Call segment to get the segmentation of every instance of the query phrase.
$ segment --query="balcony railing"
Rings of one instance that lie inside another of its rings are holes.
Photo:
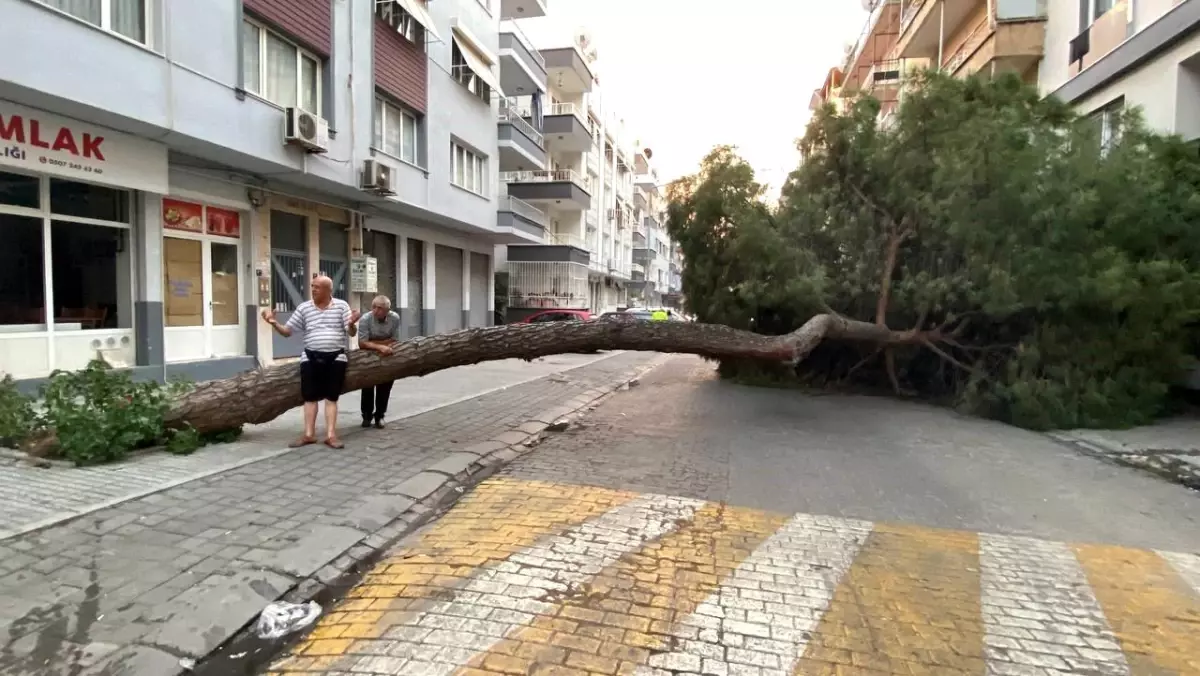
[[[543,226],[544,228],[548,223],[545,212],[537,208],[522,200],[509,196],[504,196],[500,201],[499,211],[507,211]]]
[[[996,19],[1001,22],[1008,21],[1024,21],[1046,19],[1048,15],[1047,0],[993,0]]]
[[[501,183],[528,183],[551,182],[571,182],[587,190],[590,182],[573,170],[532,170],[530,171],[514,171],[500,172],[499,179]]]
[[[551,232],[547,234],[547,241],[552,244],[562,246],[571,246],[585,250],[590,250],[584,238],[578,234],[568,233]]]
[[[538,131],[528,122],[524,118],[528,116],[517,104],[512,98],[501,98],[499,106],[498,118],[500,122],[511,124],[531,139],[540,147],[544,148],[544,135]]]
[[[544,115],[572,115],[579,119],[590,132],[591,126],[585,113],[580,106],[573,103],[568,102],[566,103],[553,103],[546,108]]]
[[[901,71],[901,60],[887,60],[875,63],[870,67],[863,85],[863,89],[868,91],[876,85],[885,85],[898,83],[902,74]]]
[[[907,0],[903,8],[901,13],[900,34],[903,35],[910,26],[915,18],[920,12],[926,0]]]
[[[518,22],[512,19],[505,19],[500,22],[500,32],[508,32],[514,34],[524,46],[535,62],[545,69],[546,65],[543,57],[528,37],[519,26]]]
[[[990,19],[984,17],[971,31],[957,50],[947,58],[943,66],[944,70],[951,74],[955,73],[986,40],[991,36],[993,31]]]

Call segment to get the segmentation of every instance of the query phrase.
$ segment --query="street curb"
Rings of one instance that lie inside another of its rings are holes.
[[[1199,455],[1196,451],[1133,449],[1086,439],[1066,432],[1048,432],[1047,436],[1079,453],[1124,467],[1136,469],[1149,473],[1163,480],[1180,485],[1195,491],[1200,491],[1200,467],[1180,459],[1180,457]]]
[[[589,390],[555,407],[534,415],[529,421],[489,439],[447,455],[438,462],[386,491],[398,501],[408,503],[403,512],[383,526],[351,546],[313,574],[299,581],[278,599],[293,603],[319,602],[325,612],[351,588],[393,547],[454,505],[460,497],[517,459],[534,452],[550,428],[565,420],[576,421],[617,393],[637,383],[640,377],[665,363],[670,356],[662,355],[613,379],[610,384]],[[299,632],[277,642],[258,639],[252,632],[253,617],[234,635],[201,659],[193,669],[178,672],[192,676],[225,676],[232,673],[257,673],[285,648],[305,635],[307,631]]]

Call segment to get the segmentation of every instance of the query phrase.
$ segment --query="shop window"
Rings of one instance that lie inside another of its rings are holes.
[[[0,236],[6,244],[0,248],[0,325],[8,328],[0,330],[7,332],[27,330],[38,331],[45,329],[43,223],[42,219],[0,213]]]
[[[37,177],[0,172],[0,205],[4,205],[37,209],[40,205],[40,181]]]
[[[122,223],[128,223],[130,219],[130,207],[129,192],[90,184],[50,179],[50,210],[56,215],[69,216]]]
[[[113,227],[69,222],[53,221],[51,231],[51,247],[55,320],[64,329],[97,329],[128,328],[132,327],[129,244],[127,230]]]

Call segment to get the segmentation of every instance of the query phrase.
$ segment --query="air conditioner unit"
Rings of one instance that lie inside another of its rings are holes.
[[[364,162],[360,189],[382,196],[391,196],[396,194],[394,189],[392,168],[373,159],[369,159]]]
[[[294,107],[285,108],[285,119],[284,140],[285,144],[300,146],[310,153],[326,153],[329,148],[329,129],[327,121],[313,114]]]

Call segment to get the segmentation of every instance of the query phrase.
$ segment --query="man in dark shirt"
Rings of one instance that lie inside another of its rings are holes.
[[[391,355],[395,345],[400,342],[400,316],[391,310],[391,303],[388,297],[381,295],[373,298],[371,311],[360,319],[358,327],[359,347],[363,349],[372,350],[383,356]],[[361,392],[362,427],[367,428],[373,426],[378,429],[383,429],[383,422],[394,380],[371,387],[364,388]]]

